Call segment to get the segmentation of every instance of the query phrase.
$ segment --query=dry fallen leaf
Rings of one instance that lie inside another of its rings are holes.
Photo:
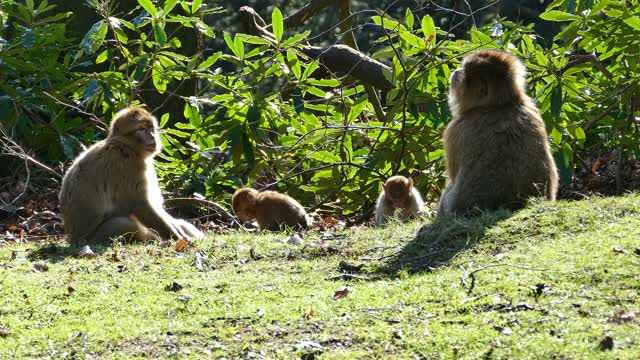
[[[602,165],[602,160],[603,159],[599,158],[592,164],[591,169],[592,173],[595,173],[599,171]]]
[[[346,296],[351,292],[353,291],[353,288],[349,286],[345,286],[334,292],[333,297],[334,299],[338,299],[342,298]]]
[[[75,292],[75,288],[71,286],[68,286],[68,290],[67,288],[69,294],[70,294],[74,292]]]
[[[308,319],[316,315],[316,313],[314,309],[310,307],[304,309],[304,313],[303,315],[304,319]]]
[[[182,238],[176,242],[175,246],[175,250],[178,252],[182,252],[186,247],[188,243],[186,239],[184,238]]]

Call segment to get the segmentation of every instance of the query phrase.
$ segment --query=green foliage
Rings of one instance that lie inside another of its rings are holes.
[[[63,69],[71,65],[71,58],[67,50],[70,41],[65,35],[65,27],[64,20],[71,14],[67,13],[55,13],[55,5],[50,5],[44,0],[37,7],[33,1],[14,2],[5,0],[0,3],[0,19],[2,27],[0,33],[0,129],[11,134],[29,149],[52,154],[54,158],[71,147],[62,134],[73,123],[80,125],[80,119],[67,119],[60,115],[62,108],[55,99],[64,98],[63,88],[69,84],[68,73]],[[56,146],[61,143],[67,147]]]
[[[23,143],[35,148],[50,147],[49,160],[74,157],[82,144],[92,143],[104,125],[83,123],[78,114],[59,104],[72,101],[75,109],[109,119],[121,107],[143,101],[148,93],[160,94],[183,109],[182,113],[159,113],[164,148],[159,165],[165,184],[186,193],[200,193],[214,200],[227,200],[235,188],[247,185],[286,191],[307,206],[322,205],[344,215],[360,215],[370,210],[382,179],[398,173],[411,176],[428,201],[437,201],[444,183],[441,135],[450,117],[446,98],[449,75],[464,54],[477,48],[503,48],[520,56],[529,68],[528,92],[536,101],[543,115],[562,174],[570,175],[582,150],[615,151],[631,157],[640,143],[635,118],[638,105],[638,48],[640,44],[639,2],[555,0],[539,20],[563,25],[550,48],[543,47],[531,24],[520,24],[499,17],[492,24],[471,28],[466,39],[456,39],[429,16],[405,10],[402,19],[381,13],[370,18],[383,36],[378,39],[373,57],[389,65],[384,75],[395,87],[383,95],[384,116],[377,115],[364,84],[339,74],[329,77],[318,60],[310,59],[302,50],[311,33],[292,33],[284,27],[283,13],[275,7],[271,14],[273,40],[240,33],[221,32],[219,41],[227,46],[223,51],[185,54],[178,32],[183,28],[195,29],[205,38],[215,37],[216,26],[203,22],[203,16],[216,15],[221,9],[208,7],[200,1],[169,0],[165,1],[139,0],[139,7],[114,17],[106,1],[90,1],[101,17],[75,46],[64,33],[65,14],[55,14],[45,1],[35,8],[32,1],[2,2],[5,42],[1,45],[2,63],[0,110]],[[186,96],[177,92],[183,85],[195,82],[198,87]]]

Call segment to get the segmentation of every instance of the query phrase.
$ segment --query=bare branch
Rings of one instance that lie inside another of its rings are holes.
[[[62,175],[57,172],[50,167],[44,164],[28,154],[23,148],[7,135],[3,129],[0,129],[0,149],[2,150],[2,154],[22,159],[43,169],[53,175],[58,179],[62,179]]]

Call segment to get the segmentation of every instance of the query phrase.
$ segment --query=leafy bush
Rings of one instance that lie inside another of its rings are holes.
[[[412,176],[427,199],[436,202],[444,185],[441,134],[450,117],[446,97],[449,75],[464,54],[477,48],[504,48],[520,56],[529,68],[528,91],[540,106],[565,183],[569,180],[581,149],[616,150],[622,158],[635,155],[639,142],[636,121],[638,83],[637,52],[640,39],[639,1],[554,1],[541,16],[542,20],[566,24],[550,48],[544,48],[530,26],[503,19],[470,31],[467,39],[452,39],[450,33],[436,27],[431,17],[406,11],[402,20],[379,14],[370,19],[383,31],[373,57],[390,65],[386,78],[396,87],[384,94],[385,117],[378,116],[364,85],[348,77],[328,76],[321,65],[302,51],[310,32],[284,37],[282,13],[276,8],[271,18],[274,40],[247,34],[221,34],[228,50],[185,56],[175,28],[197,28],[202,36],[214,37],[214,30],[201,17],[218,13],[218,8],[207,9],[201,2],[139,0],[139,8],[120,17],[111,16],[104,2],[91,1],[103,18],[92,27],[78,46],[70,46],[64,35],[65,13],[37,21],[49,8],[44,1],[36,10],[31,0],[15,3],[3,1],[3,22],[13,25],[3,32],[8,41],[2,45],[3,77],[0,109],[13,127],[45,127],[58,141],[45,142],[20,130],[14,135],[30,146],[59,146],[69,159],[80,150],[79,144],[94,141],[96,126],[80,122],[80,111],[64,112],[59,100],[72,99],[75,109],[109,118],[121,107],[140,101],[149,90],[166,96],[168,102],[184,102],[183,118],[170,118],[169,113],[157,114],[163,128],[162,140],[165,148],[158,166],[167,186],[188,193],[198,192],[214,200],[228,199],[235,187],[249,185],[286,191],[308,207],[315,205],[347,215],[367,215],[385,177],[399,173]],[[198,82],[198,89],[187,97],[174,93],[188,80]],[[87,64],[103,67],[85,74],[78,69]],[[47,114],[36,119],[32,114]]]

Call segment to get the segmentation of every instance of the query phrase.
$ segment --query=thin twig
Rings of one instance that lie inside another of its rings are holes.
[[[28,154],[27,154],[25,150],[5,133],[4,130],[0,129],[0,147],[5,155],[17,157],[35,165],[45,170],[56,177],[58,179],[62,179],[63,176],[48,166],[37,160]]]
[[[513,264],[490,264],[483,267],[481,267],[470,272],[467,272],[465,268],[461,266],[461,267],[465,275],[461,278],[461,282],[463,286],[468,287],[467,292],[469,295],[475,286],[475,274],[481,271],[487,270],[487,269],[495,267],[510,267],[536,271],[545,271],[549,269],[544,269],[534,268],[526,266]],[[471,284],[467,285],[466,279],[471,278]]]
[[[72,104],[66,103],[45,91],[43,91],[43,95],[44,94],[54,100],[58,104],[72,109],[83,115],[87,116],[91,122],[95,123],[100,130],[106,131],[106,126],[97,116],[92,113],[85,111],[78,107]]]
[[[370,278],[346,273],[341,273],[337,275],[327,278],[327,280],[333,280],[331,281],[340,280],[351,280],[370,281],[374,281],[379,280],[382,278],[379,276],[375,276]]]

